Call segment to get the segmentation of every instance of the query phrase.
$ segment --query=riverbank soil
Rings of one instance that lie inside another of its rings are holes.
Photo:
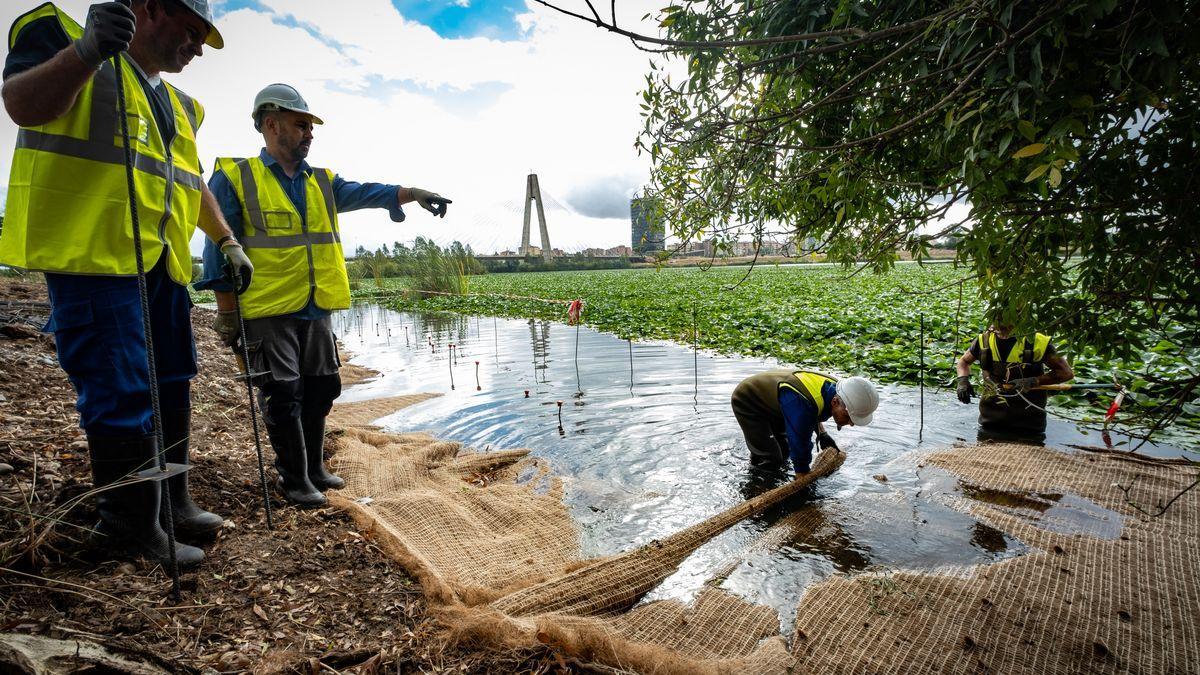
[[[191,493],[198,504],[227,518],[215,541],[204,546],[208,558],[200,567],[182,574],[183,601],[177,606],[167,600],[170,580],[158,566],[141,560],[109,560],[88,541],[96,518],[91,498],[82,497],[92,488],[86,440],[77,424],[74,392],[57,363],[52,337],[39,332],[48,312],[44,284],[33,278],[0,280],[0,632],[91,641],[120,651],[153,654],[173,672],[356,672],[553,672],[576,668],[545,648],[477,650],[450,643],[444,627],[431,617],[420,585],[373,541],[357,532],[350,518],[334,508],[303,512],[273,500],[275,530],[266,528],[245,391],[234,377],[236,362],[208,328],[213,314],[197,309],[193,314],[200,371],[193,384]],[[263,431],[264,452],[269,466],[272,454]]]

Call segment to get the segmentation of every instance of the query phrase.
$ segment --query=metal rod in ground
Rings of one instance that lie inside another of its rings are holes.
[[[245,329],[244,319],[240,307],[240,297],[237,291],[240,286],[240,279],[237,275],[233,277],[235,288],[234,297],[235,311],[239,325],[239,339],[242,349],[243,376],[245,380],[248,400],[251,416],[260,483],[268,530],[273,530],[273,517],[266,477],[264,459],[258,422],[257,407],[253,391],[250,361]]]
[[[925,356],[925,318],[923,312],[920,315],[920,346],[919,350],[920,356],[920,367],[919,371],[920,383],[920,405],[918,442],[922,442],[923,438],[924,408],[924,400]]]
[[[148,293],[141,240],[133,164],[133,155],[130,142],[124,84],[122,55],[118,54],[113,58],[123,149],[129,207],[145,346],[158,468],[165,476],[167,468],[153,337],[149,309]],[[174,602],[179,602],[181,597],[180,574],[175,546],[174,519],[169,482],[164,479],[158,481],[161,487],[161,521],[167,537],[169,571],[171,578],[171,597]],[[172,186],[168,183],[166,190],[173,190]]]

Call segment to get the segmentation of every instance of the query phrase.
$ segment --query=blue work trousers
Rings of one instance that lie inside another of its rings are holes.
[[[45,329],[54,333],[58,359],[76,391],[80,425],[90,437],[127,437],[148,435],[154,432],[141,307],[136,277],[92,276],[46,273],[46,279],[51,302],[51,318]],[[186,287],[171,281],[166,269],[167,251],[147,274],[150,315],[162,410],[172,410],[189,407],[190,381],[197,371],[190,312],[191,302]]]

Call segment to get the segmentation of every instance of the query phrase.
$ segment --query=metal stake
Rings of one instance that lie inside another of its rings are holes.
[[[160,399],[144,260],[140,234],[140,226],[135,183],[133,154],[130,143],[124,83],[122,58],[119,54],[113,57],[126,178],[137,274],[137,281],[142,318],[154,431],[156,442],[156,456],[159,473],[161,519],[167,538],[169,571],[171,578],[171,599],[175,602],[181,601],[180,574],[176,552],[173,508],[171,503],[169,482],[165,480],[168,468],[166,463]],[[167,190],[174,189],[168,182]]]
[[[240,339],[244,372],[243,376],[245,380],[254,436],[257,462],[263,500],[268,530],[273,530],[273,518],[265,472],[264,460],[258,422],[257,407],[253,391],[251,365],[243,315],[240,306],[240,297],[237,291],[240,286],[240,274],[235,274],[230,268],[230,276],[232,277],[235,289],[234,295],[235,312],[239,323]]]

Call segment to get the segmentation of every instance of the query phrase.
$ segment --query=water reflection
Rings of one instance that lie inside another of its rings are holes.
[[[481,449],[529,447],[563,477],[566,502],[579,526],[586,555],[609,555],[661,538],[788,479],[788,475],[751,472],[743,439],[729,406],[733,386],[755,372],[780,366],[775,360],[718,356],[667,343],[634,343],[587,329],[544,321],[392,313],[371,305],[335,314],[335,328],[356,363],[385,373],[381,378],[347,389],[342,400],[351,401],[423,390],[446,394],[380,421],[394,431],[425,430]],[[881,388],[881,402],[872,427],[844,429],[834,435],[848,456],[843,467],[778,509],[743,522],[699,550],[650,596],[688,598],[717,576],[723,588],[776,608],[787,626],[803,589],[830,574],[876,566],[921,569],[985,562],[1020,553],[1022,544],[952,507],[953,501],[967,495],[955,477],[914,462],[912,453],[976,438],[977,407],[958,403],[952,392],[926,392],[923,439],[918,440],[920,399],[916,388],[890,385]],[[1089,518],[1113,523],[1111,517],[1064,496],[1040,515],[1065,528],[1084,528]],[[754,548],[771,528],[805,509],[819,509],[810,525],[764,548]],[[1049,421],[1047,445],[1097,444],[1099,434],[1081,433],[1068,423]],[[468,386],[476,360],[481,362],[476,386]],[[722,566],[732,559],[737,566],[726,574]],[[451,390],[452,374],[460,385]]]

